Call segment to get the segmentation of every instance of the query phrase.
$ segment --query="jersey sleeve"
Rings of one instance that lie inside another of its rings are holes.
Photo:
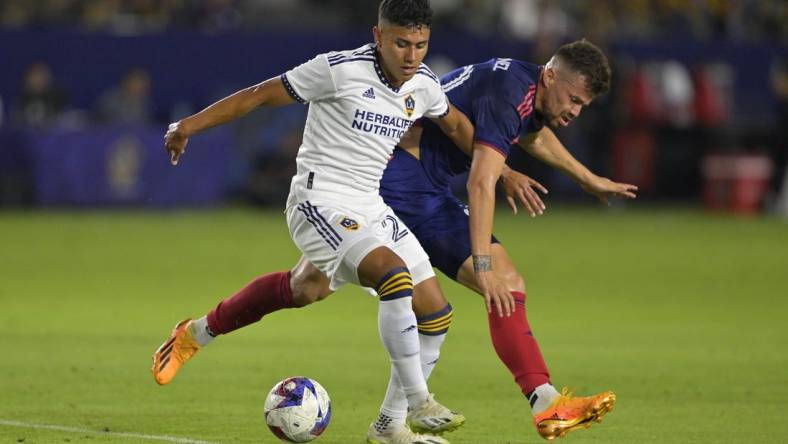
[[[430,81],[430,87],[428,88],[430,101],[424,113],[424,117],[431,118],[441,118],[447,115],[449,111],[449,101],[446,95],[443,91],[439,83],[434,83]]]
[[[302,104],[330,97],[336,93],[336,87],[327,58],[325,54],[321,54],[306,62],[288,71],[280,76],[285,87],[292,98]]]
[[[515,106],[507,101],[498,99],[492,96],[487,95],[476,98],[473,102],[473,112],[475,124],[474,142],[488,146],[500,152],[503,156],[507,158],[511,145],[516,141],[520,134],[521,126],[520,116]]]

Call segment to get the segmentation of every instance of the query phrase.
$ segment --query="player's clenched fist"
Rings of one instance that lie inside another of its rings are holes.
[[[172,165],[177,165],[180,156],[184,153],[188,140],[188,136],[184,130],[183,131],[181,121],[169,124],[168,130],[164,137],[165,147],[170,156],[170,161]]]

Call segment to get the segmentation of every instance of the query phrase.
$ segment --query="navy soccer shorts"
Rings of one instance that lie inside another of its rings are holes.
[[[396,148],[381,181],[380,193],[384,200],[413,233],[429,256],[431,264],[449,277],[455,280],[462,264],[471,256],[471,252],[467,206],[454,196],[448,186],[436,185],[430,178],[423,163],[404,150]],[[491,242],[498,243],[494,235]]]

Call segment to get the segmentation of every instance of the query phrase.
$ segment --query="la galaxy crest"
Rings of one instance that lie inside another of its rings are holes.
[[[354,231],[358,229],[359,228],[359,224],[354,220],[348,217],[344,217],[340,222],[341,227],[342,226],[349,231]]]
[[[416,102],[412,94],[410,94],[404,99],[405,111],[405,112],[408,118],[412,116],[415,111]]]

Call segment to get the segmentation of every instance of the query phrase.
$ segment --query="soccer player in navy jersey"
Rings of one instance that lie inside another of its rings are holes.
[[[618,183],[595,175],[572,157],[549,128],[568,125],[595,97],[608,89],[610,76],[608,62],[600,50],[584,39],[561,47],[547,64],[542,66],[510,59],[496,59],[458,69],[442,78],[443,87],[451,102],[470,118],[475,127],[472,150],[462,150],[429,121],[413,127],[400,141],[381,181],[381,195],[423,245],[433,264],[448,276],[484,296],[488,304],[488,319],[493,344],[498,354],[529,401],[538,433],[549,440],[600,420],[614,405],[615,395],[608,391],[589,397],[575,397],[554,388],[540,350],[528,324],[525,307],[525,284],[502,245],[492,235],[495,183],[501,179],[511,205],[516,209],[514,199],[519,199],[533,215],[542,213],[544,205],[532,187],[544,190],[537,182],[506,167],[504,162],[512,146],[518,145],[534,156],[569,175],[587,191],[605,202],[612,196],[635,198],[636,186]],[[221,302],[206,317],[221,329],[212,333],[224,334],[259,320],[264,315],[285,306],[302,306],[323,299],[331,293],[328,279],[303,257],[277,289],[252,283],[237,294]],[[444,336],[451,318],[439,310],[448,305],[440,292],[414,294],[414,310],[419,318],[419,333],[426,339],[437,333]],[[374,428],[379,425],[383,430],[390,419],[387,414],[401,408],[404,397],[390,386],[379,419],[369,430],[368,442],[377,442]],[[449,181],[453,176],[468,171],[469,210],[449,190]],[[500,305],[510,316],[499,316]],[[192,356],[196,350],[188,353],[179,366]],[[515,302],[514,311],[508,304]]]
[[[433,264],[449,277],[485,296],[511,294],[518,305],[512,317],[487,316],[494,348],[529,400],[537,429],[543,437],[551,439],[601,419],[613,406],[615,395],[609,391],[590,397],[576,397],[558,392],[550,383],[549,372],[527,321],[525,306],[525,285],[503,246],[492,235],[496,183],[502,178],[509,197],[518,196],[533,214],[542,213],[544,206],[531,187],[539,184],[519,176],[504,166],[511,146],[518,145],[536,157],[568,174],[585,189],[605,202],[611,196],[634,198],[637,187],[596,176],[570,155],[549,127],[568,126],[594,98],[609,89],[610,69],[605,55],[589,41],[581,40],[560,47],[545,67],[511,59],[495,59],[455,70],[442,78],[443,87],[453,104],[473,122],[475,129],[472,153],[464,152],[440,134],[431,121],[411,130],[399,144],[381,182],[381,195],[415,234],[429,255]],[[467,209],[450,191],[449,183],[454,176],[470,169],[467,187],[469,201]]]

